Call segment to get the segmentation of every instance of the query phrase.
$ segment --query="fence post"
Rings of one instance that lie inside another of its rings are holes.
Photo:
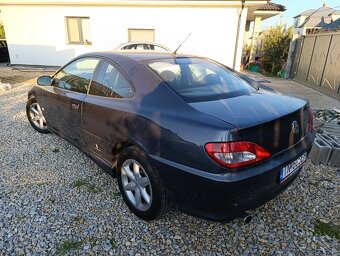
[[[306,83],[308,80],[309,74],[312,61],[314,53],[314,51],[317,39],[317,36],[313,36],[315,37],[313,48],[311,55],[311,57],[308,69],[306,79]]]
[[[330,39],[329,46],[328,48],[326,57],[325,62],[323,69],[323,71],[321,77],[320,83],[319,86],[322,86],[322,82],[324,77],[325,70],[327,63],[329,55],[329,53],[333,37],[333,34],[332,34]]]
[[[296,76],[293,78],[297,77],[298,72],[301,59],[301,57],[303,50],[304,45],[305,37],[302,37],[302,41],[301,44],[302,44],[301,46],[300,53],[296,69]]]

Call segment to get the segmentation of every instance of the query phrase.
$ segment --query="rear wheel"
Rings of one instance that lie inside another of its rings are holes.
[[[125,202],[132,212],[140,218],[147,221],[155,220],[163,216],[167,211],[169,207],[169,199],[166,190],[157,170],[151,166],[147,160],[145,153],[136,147],[128,147],[121,155],[118,162],[117,169],[118,173],[117,177],[120,190]]]
[[[35,98],[30,98],[27,103],[26,106],[26,113],[29,121],[33,128],[37,131],[41,133],[48,133],[46,122],[46,120],[44,116],[41,108]]]

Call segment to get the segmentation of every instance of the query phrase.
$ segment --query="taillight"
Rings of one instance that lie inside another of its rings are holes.
[[[237,141],[239,142],[207,143],[205,146],[205,150],[212,160],[221,165],[230,168],[236,168],[248,165],[257,162],[261,161],[270,157],[270,153],[262,147],[254,143],[246,141]]]
[[[309,124],[308,131],[311,132],[313,131],[313,113],[311,109],[311,108],[308,109],[309,113]]]

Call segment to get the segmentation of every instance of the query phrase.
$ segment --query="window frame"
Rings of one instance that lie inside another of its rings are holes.
[[[97,56],[88,56],[84,57],[80,57],[72,60],[63,66],[55,72],[52,77],[52,87],[60,89],[60,90],[64,90],[69,91],[75,93],[79,93],[81,94],[88,95],[89,89],[94,76],[95,76],[96,72],[98,67],[101,62],[102,58],[101,58]],[[72,90],[65,88],[60,87],[53,84],[55,77],[66,68],[70,65],[82,59],[97,59],[98,61],[98,62],[95,67],[93,73],[91,77],[91,79],[89,79],[88,87],[86,92],[81,92]]]
[[[136,95],[136,90],[133,82],[123,69],[116,63],[110,59],[104,57],[100,57],[100,61],[97,65],[93,76],[90,82],[87,93],[88,96],[106,98],[104,99],[119,100],[119,101],[126,100],[134,100]],[[92,85],[92,80],[93,82],[94,78],[98,76],[99,74],[100,67],[105,63],[103,62],[106,62],[114,67],[129,83],[132,89],[132,96],[127,98],[126,97],[118,98],[100,95],[90,94],[90,90]]]
[[[151,42],[155,42],[155,36],[156,38],[155,34],[155,32],[156,34],[155,29],[151,28],[128,28],[128,42],[132,42],[130,43],[136,42],[140,42],[141,40],[136,40],[138,41],[134,40],[132,41],[132,33],[135,31],[147,31],[151,32],[152,30],[152,36],[153,38]],[[143,41],[147,42],[149,41],[142,40]]]
[[[92,45],[92,39],[91,37],[91,42],[86,42],[84,39],[84,34],[82,22],[85,18],[86,19],[90,21],[90,17],[80,16],[65,16],[65,22],[67,38],[67,44],[70,45]],[[71,38],[70,33],[69,19],[76,19],[77,21],[78,31],[79,41],[71,41],[70,38]],[[91,34],[91,31],[90,32]]]

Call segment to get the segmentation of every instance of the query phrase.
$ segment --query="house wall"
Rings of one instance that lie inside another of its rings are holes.
[[[294,31],[296,35],[297,33],[298,37],[300,37],[304,35],[305,35],[305,28],[299,28],[300,25],[306,20],[307,16],[299,16],[295,18],[294,19]]]
[[[333,22],[340,18],[340,14],[333,14],[331,15],[332,21]]]
[[[72,58],[83,53],[93,51],[111,50],[120,44],[128,41],[128,28],[141,29],[155,29],[155,42],[163,44],[172,49],[176,48],[191,31],[191,36],[178,52],[201,55],[214,59],[232,67],[233,63],[239,9],[235,7],[230,8],[218,7],[203,8],[199,7],[138,7],[110,6],[26,6],[1,6],[2,16],[6,30],[6,35],[12,64],[47,65],[61,65],[68,61]],[[68,45],[67,40],[67,35],[65,23],[65,16],[75,16],[90,17],[92,40],[92,45]],[[239,46],[237,52],[237,62],[236,66],[238,69],[241,57],[243,37],[247,13],[247,8],[243,12],[241,21]]]

